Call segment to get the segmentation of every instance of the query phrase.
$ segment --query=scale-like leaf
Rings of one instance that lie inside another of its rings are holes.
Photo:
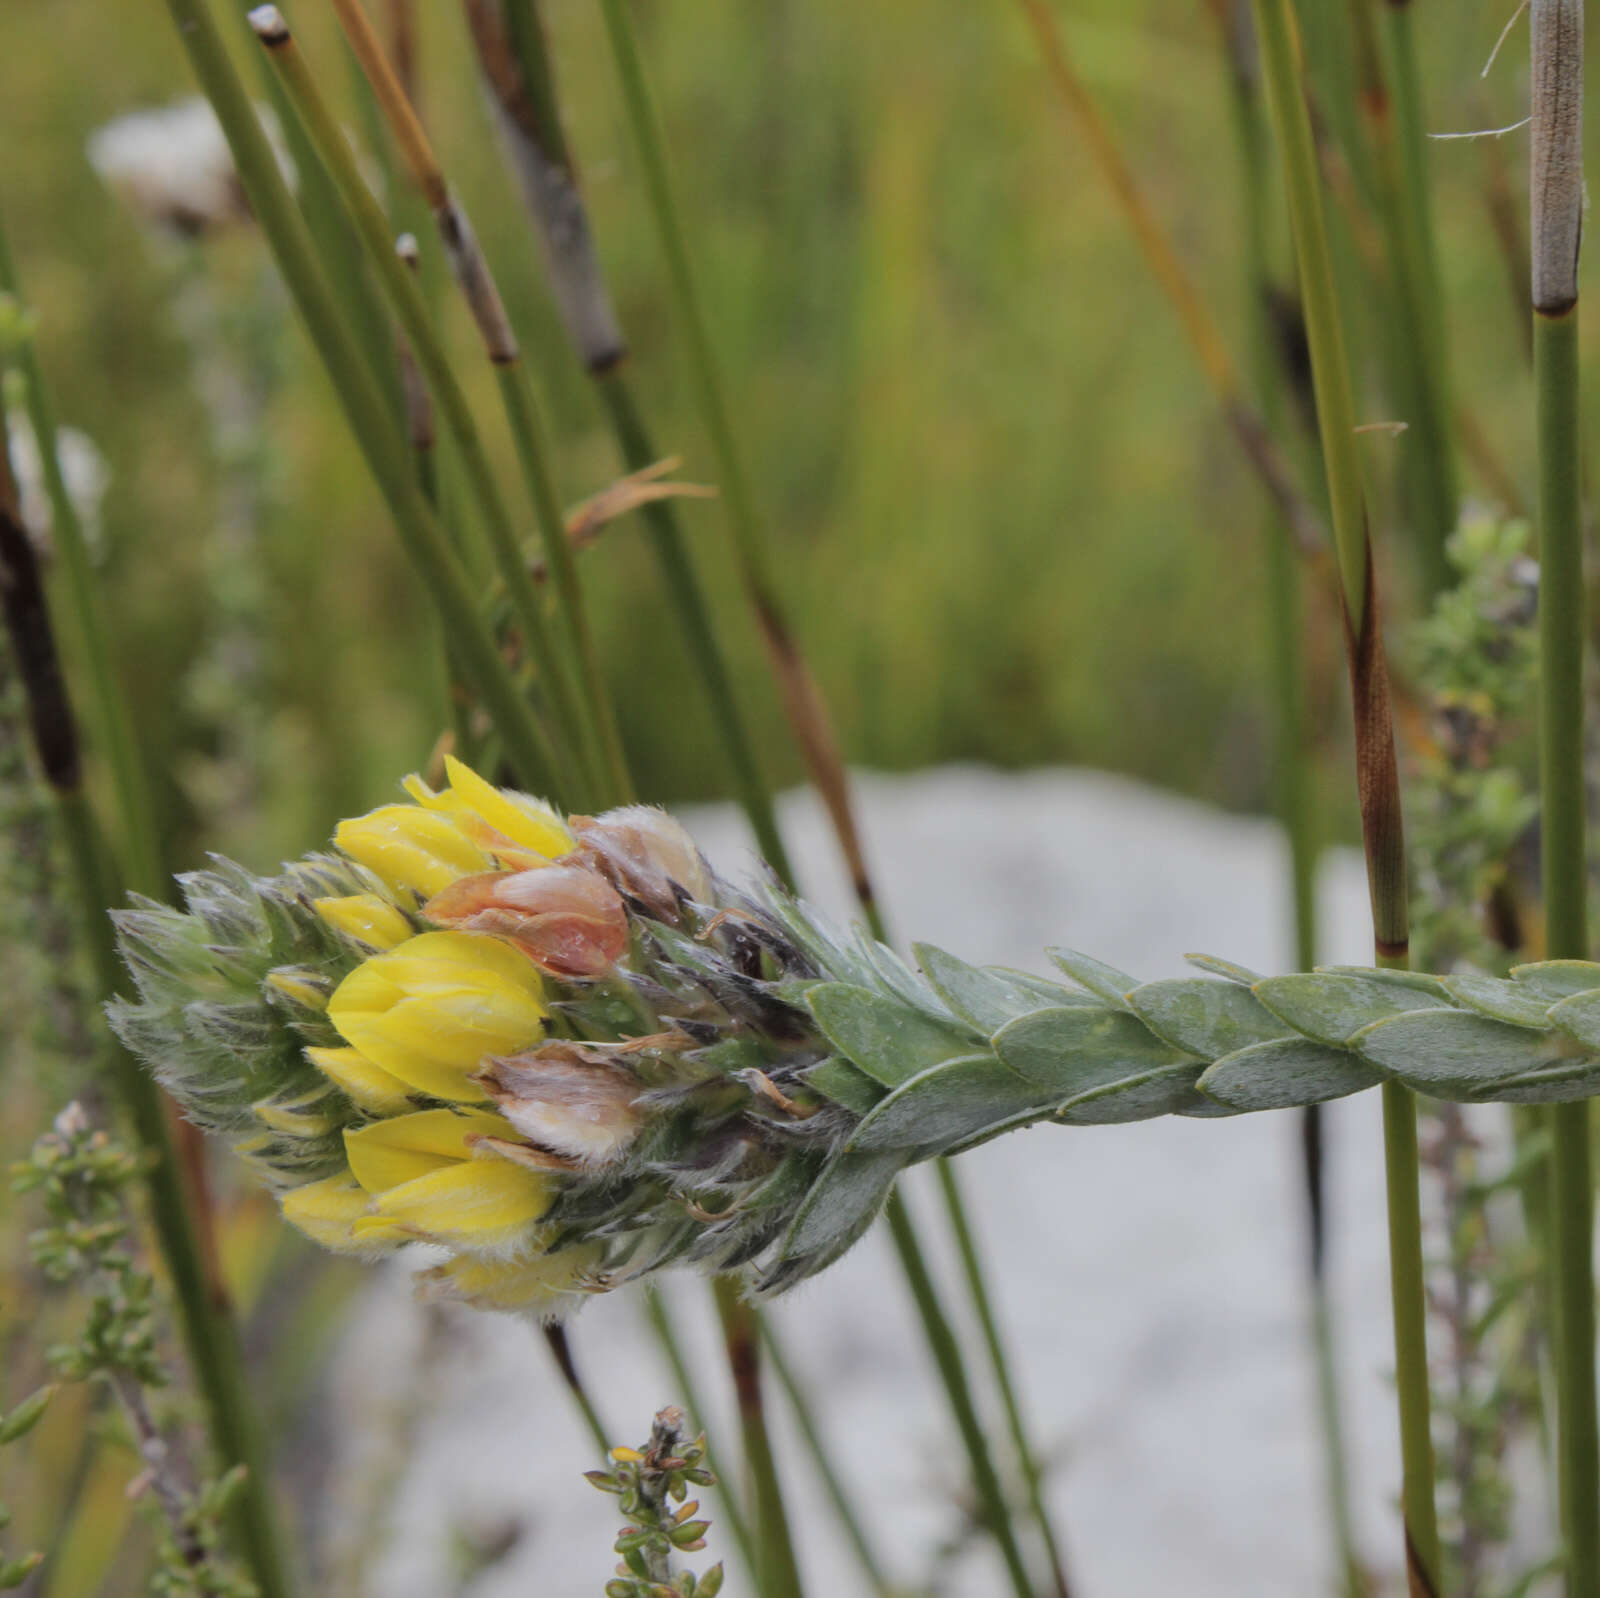
[[[1552,1004],[1580,993],[1600,988],[1600,966],[1592,962],[1570,959],[1561,959],[1524,964],[1513,968],[1511,973],[1516,982],[1537,996],[1546,998]]]
[[[1190,978],[1151,982],[1134,989],[1127,999],[1135,1014],[1163,1039],[1186,1052],[1210,1060],[1253,1044],[1289,1035],[1286,1026],[1256,999],[1249,989],[1230,981]]]
[[[1081,986],[1115,1009],[1126,1009],[1126,995],[1140,983],[1133,977],[1078,951],[1064,948],[1051,948],[1046,951],[1050,958]]]
[[[1059,1007],[1064,989],[1057,988],[1054,1000],[1042,997],[1037,989],[1031,988],[998,971],[971,966],[931,944],[913,944],[913,953],[931,987],[953,1012],[986,1038],[1009,1022],[1053,1003]]]
[[[1577,1061],[1506,1079],[1495,1083],[1481,1095],[1496,1102],[1532,1104],[1576,1102],[1600,1094],[1600,1060],[1592,1059]]]
[[[1526,1028],[1459,1011],[1445,1013],[1415,1012],[1376,1022],[1356,1035],[1352,1044],[1368,1061],[1424,1090],[1478,1094],[1502,1081],[1560,1064],[1547,1037]]]
[[[1191,1058],[1155,1036],[1131,1013],[1094,1008],[1072,1007],[1037,1011],[1003,1027],[991,1042],[1003,1061],[1022,1076],[1056,1093],[1062,1099],[1167,1065],[1184,1063]]]
[[[1196,1098],[1195,1084],[1201,1068],[1195,1061],[1160,1069],[1099,1087],[1069,1100],[1056,1111],[1054,1119],[1069,1125],[1103,1125],[1140,1121],[1175,1112]]]
[[[849,984],[827,983],[810,989],[805,1000],[825,1036],[851,1063],[885,1086],[892,1087],[941,1061],[972,1053],[976,1040],[944,1025],[891,997]]]
[[[867,1115],[853,1133],[846,1147],[854,1150],[915,1149],[941,1149],[977,1136],[1000,1120],[1009,1122],[1030,1108],[1045,1109],[1055,1098],[1039,1084],[1027,1082],[991,1053],[942,1063],[901,1084]]]
[[[1429,973],[1403,969],[1335,964],[1317,968],[1318,973],[1359,977],[1385,986],[1416,990],[1443,997],[1445,993],[1445,985],[1442,979]]]
[[[1600,1050],[1600,990],[1579,993],[1548,1008],[1547,1020],[1563,1032],[1588,1048]]]
[[[1255,1044],[1218,1059],[1198,1080],[1199,1091],[1238,1111],[1270,1110],[1330,1101],[1376,1085],[1384,1079],[1379,1071],[1347,1052],[1298,1037]]]
[[[1317,1042],[1337,1047],[1345,1045],[1354,1034],[1381,1018],[1419,1010],[1451,1007],[1442,994],[1376,979],[1373,972],[1354,974],[1319,972],[1264,979],[1251,992],[1294,1031]]]
[[[1540,997],[1526,985],[1507,980],[1468,974],[1447,977],[1444,985],[1452,996],[1476,1012],[1506,1023],[1543,1030],[1548,1024],[1549,999]]]
[[[1263,980],[1263,975],[1241,965],[1217,956],[1201,953],[1189,953],[1184,955],[1186,963],[1210,974],[1248,988]]]
[[[868,1114],[885,1096],[885,1088],[842,1057],[835,1056],[807,1069],[803,1078],[806,1084],[835,1102],[860,1115]]]
[[[906,1160],[904,1152],[862,1152],[842,1151],[829,1161],[796,1214],[780,1250],[784,1256],[812,1255],[840,1245],[841,1240],[858,1235],[876,1214]]]

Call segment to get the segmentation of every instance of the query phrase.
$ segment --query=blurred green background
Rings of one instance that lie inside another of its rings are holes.
[[[1016,766],[1063,761],[1116,768],[1236,807],[1264,807],[1271,791],[1259,621],[1261,501],[1103,184],[1053,101],[1016,6],[967,0],[648,0],[640,19],[719,347],[799,620],[854,762],[896,769],[959,757]],[[223,605],[213,534],[227,488],[175,308],[196,269],[156,249],[86,164],[85,138],[111,116],[192,92],[163,7],[152,1],[10,0],[0,12],[0,94],[8,152],[0,192],[64,419],[88,432],[110,461],[104,563],[122,657],[165,794],[175,859],[221,845],[262,864],[323,838],[334,817],[385,797],[433,740],[415,689],[430,623],[324,383],[249,231],[204,245],[219,319],[247,368],[268,376],[259,436],[260,723],[250,732],[262,783],[245,808],[215,804],[191,750],[208,736],[194,681]],[[1232,334],[1241,324],[1237,165],[1214,21],[1195,0],[1080,0],[1059,9],[1083,69],[1180,251]],[[548,5],[572,133],[657,434],[693,481],[711,474],[597,15],[587,0]],[[576,502],[617,474],[608,434],[547,305],[530,234],[495,149],[455,4],[423,6],[425,114],[505,285],[558,434],[565,496]],[[626,521],[585,558],[599,632],[643,792],[664,802],[722,791],[723,770],[647,547]],[[1484,207],[1489,174],[1502,167],[1520,200],[1524,149],[1516,137],[1432,147],[1459,395],[1521,489],[1528,413],[1522,332]],[[1514,40],[1487,82],[1479,76],[1506,6],[1419,7],[1431,125],[1451,130],[1515,121],[1525,102],[1526,41]],[[736,596],[717,504],[687,502],[683,512],[720,609],[770,769],[784,783],[800,777],[756,637]],[[358,124],[347,63],[323,7],[288,8],[312,62]],[[1314,642],[1323,722],[1338,739],[1342,669],[1324,612]],[[1348,782],[1335,747],[1327,756],[1335,826],[1347,826]],[[496,453],[510,460],[485,374],[469,359]],[[1403,541],[1403,505],[1379,494],[1379,543]],[[1406,440],[1373,435],[1374,476],[1387,479]],[[1405,570],[1392,573],[1391,618],[1406,609]],[[1377,421],[1394,409],[1370,386],[1362,409]],[[452,336],[470,353],[470,330],[452,306]]]

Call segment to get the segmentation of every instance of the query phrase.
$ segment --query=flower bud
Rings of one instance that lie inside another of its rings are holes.
[[[385,1116],[403,1113],[412,1107],[406,1084],[374,1063],[355,1048],[307,1047],[304,1051],[306,1057],[358,1107],[372,1115]]]
[[[284,1218],[313,1241],[336,1252],[372,1255],[410,1240],[409,1234],[394,1226],[385,1231],[369,1227],[358,1239],[353,1231],[356,1221],[367,1217],[371,1197],[347,1171],[335,1176],[298,1186],[283,1193],[280,1204]]]
[[[323,897],[312,900],[312,907],[324,923],[358,944],[377,950],[389,949],[413,935],[412,926],[395,906],[373,892],[352,895]]]
[[[628,929],[624,904],[614,888],[596,873],[575,867],[554,865],[520,872],[488,873],[462,878],[428,901],[423,912],[430,920],[465,931],[494,935],[512,941],[540,967],[558,977],[589,978],[605,972],[627,949]]]
[[[484,1111],[457,1112],[441,1109],[394,1116],[346,1132],[344,1140],[352,1174],[371,1199],[368,1213],[352,1223],[355,1239],[397,1227],[418,1238],[481,1249],[502,1247],[522,1241],[551,1205],[555,1189],[548,1175],[479,1149],[478,1144],[503,1139],[513,1130],[500,1116]]]
[[[329,1002],[328,1015],[341,1037],[365,1058],[409,1088],[449,1101],[471,1101],[484,1096],[470,1078],[486,1057],[526,1048],[540,1039],[546,1014],[542,979],[530,959],[497,939],[466,932],[426,932],[362,963],[342,980]]]
[[[635,1137],[642,1121],[637,1104],[639,1086],[631,1074],[595,1049],[571,1042],[552,1042],[535,1051],[489,1061],[477,1079],[509,1123],[525,1137],[581,1164],[598,1167],[617,1160]]]
[[[696,902],[707,903],[711,897],[711,883],[705,863],[688,831],[668,813],[648,806],[629,806],[609,811],[596,818],[575,817],[572,821],[573,832],[601,870],[619,890],[642,902],[651,912],[672,922],[678,918],[678,889]]]

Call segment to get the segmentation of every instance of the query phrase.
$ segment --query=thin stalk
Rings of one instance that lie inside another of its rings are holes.
[[[969,1458],[983,1524],[998,1543],[1015,1598],[1032,1598],[1033,1588],[1014,1532],[1009,1504],[993,1464],[967,1378],[958,1342],[939,1302],[937,1292],[902,1198],[894,1191],[884,1209],[892,1239],[903,1268]]]
[[[684,1406],[702,1431],[710,1427],[709,1413],[701,1401],[697,1383],[684,1354],[682,1344],[661,1290],[653,1285],[646,1285],[641,1295],[650,1324],[678,1387]],[[708,1462],[718,1478],[721,1510],[748,1573],[754,1579],[760,1571],[759,1557],[739,1491],[731,1478],[716,1462],[717,1448],[709,1448]]]
[[[331,0],[346,38],[365,74],[413,182],[432,213],[453,272],[482,338],[486,357],[495,368],[501,394],[562,610],[571,671],[552,657],[539,661],[554,696],[574,726],[574,741],[585,754],[599,794],[624,799],[632,790],[611,700],[605,691],[568,540],[548,445],[537,412],[518,343],[491,270],[465,214],[448,185],[431,144],[359,0]],[[518,543],[502,546],[495,524],[489,525],[502,575],[524,628],[534,628],[529,643],[540,650],[545,631],[536,589]]]
[[[607,1459],[610,1450],[609,1434],[575,1362],[567,1329],[561,1322],[543,1327],[543,1336],[559,1372],[602,1459]]]
[[[257,118],[203,0],[168,0],[168,8],[196,78],[217,114],[254,213],[268,239],[286,283],[343,406],[347,420],[427,593],[440,612],[462,667],[496,722],[509,761],[523,785],[554,792],[559,759],[552,741],[526,701],[477,606],[467,575],[420,491],[396,419],[344,321]]]
[[[1584,772],[1584,642],[1586,629],[1581,492],[1577,265],[1582,213],[1583,6],[1580,0],[1534,0],[1532,7],[1532,301],[1538,459],[1540,698],[1543,883],[1548,958],[1588,958],[1586,816]],[[1552,1257],[1559,1502],[1566,1553],[1566,1591],[1575,1598],[1600,1591],[1600,1427],[1597,1423],[1593,1249],[1593,1184],[1589,1105],[1582,1101],[1550,1110]]]
[[[281,86],[306,133],[309,151],[322,162],[403,330],[409,352],[421,370],[457,450],[462,471],[489,530],[491,547],[516,617],[543,679],[552,684],[553,700],[560,670],[548,634],[545,616],[507,506],[489,462],[468,401],[439,336],[416,272],[396,249],[383,208],[362,175],[348,141],[322,94],[303,54],[276,8],[264,5],[251,13],[250,21]],[[431,433],[425,450],[419,449],[419,396],[408,392],[402,363],[407,429],[414,451],[431,461]],[[578,732],[576,710],[568,703],[565,727],[569,738]]]
[[[1297,970],[1312,971],[1316,964],[1316,871],[1320,852],[1307,736],[1301,581],[1288,530],[1275,510],[1269,510],[1264,542],[1269,669],[1274,728],[1274,771],[1278,816],[1288,843],[1291,907]],[[1259,71],[1247,0],[1218,8],[1226,52],[1243,190],[1246,312],[1254,390],[1267,427],[1280,434],[1285,412],[1283,384],[1269,320],[1272,283],[1268,250],[1269,142],[1259,90]],[[1326,1273],[1325,1127],[1319,1105],[1301,1112],[1302,1170],[1306,1189],[1307,1260],[1320,1435],[1331,1525],[1343,1592],[1356,1598],[1366,1589],[1355,1546],[1333,1325]]]
[[[1224,418],[1246,458],[1291,529],[1302,552],[1315,557],[1324,546],[1320,519],[1305,499],[1263,421],[1246,396],[1218,324],[1198,292],[1164,229],[1156,218],[1092,96],[1075,69],[1048,0],[1018,0],[1036,40],[1048,77],[1112,192],[1207,381]]]
[[[1267,96],[1281,149],[1288,206],[1299,268],[1341,586],[1355,719],[1357,775],[1374,931],[1376,965],[1400,969],[1408,965],[1409,931],[1403,824],[1386,667],[1355,427],[1355,407],[1334,280],[1311,124],[1300,75],[1299,43],[1289,0],[1252,0]],[[1415,1598],[1437,1598],[1441,1563],[1435,1504],[1419,1198],[1415,1100],[1405,1088],[1385,1082],[1383,1092],[1391,1273],[1408,1578]]]
[[[622,89],[624,107],[644,177],[644,185],[686,342],[697,403],[716,458],[722,500],[727,512],[741,581],[765,644],[794,738],[829,816],[857,898],[874,937],[886,934],[861,840],[850,785],[832,718],[799,641],[775,566],[769,529],[757,508],[693,268],[668,165],[665,145],[647,82],[627,0],[602,0],[601,9]],[[542,46],[542,35],[530,0],[509,0],[522,59]]]
[[[831,1463],[829,1452],[815,1422],[812,1403],[793,1369],[774,1330],[770,1314],[759,1317],[759,1330],[767,1360],[789,1400],[789,1406],[805,1441],[824,1488],[870,1588],[877,1598],[893,1598],[893,1591],[866,1528],[856,1508],[856,1500]]]
[[[724,1274],[713,1279],[713,1291],[734,1384],[742,1436],[744,1465],[756,1511],[756,1529],[760,1559],[757,1584],[763,1598],[802,1598],[803,1590],[778,1471],[766,1422],[757,1310],[745,1299],[738,1278]]]
[[[1406,454],[1419,566],[1429,598],[1448,585],[1450,573],[1445,547],[1457,519],[1458,495],[1452,438],[1448,354],[1427,176],[1426,134],[1414,42],[1412,0],[1361,0],[1368,7],[1367,27],[1377,13],[1376,46],[1360,52],[1367,76],[1358,93],[1376,160],[1385,247],[1396,300],[1392,329],[1408,425]]]
[[[761,856],[786,885],[794,885],[793,869],[779,828],[770,786],[757,756],[724,653],[714,629],[710,606],[692,561],[678,516],[670,500],[654,500],[641,508],[648,535],[723,742],[737,796],[752,826]],[[629,471],[643,470],[660,459],[622,369],[617,366],[594,376],[625,464]]]
[[[263,1434],[251,1400],[237,1324],[190,1207],[189,1185],[174,1142],[167,1107],[155,1080],[113,1039],[108,1052],[111,1074],[147,1160],[145,1182],[151,1221],[168,1274],[189,1359],[208,1408],[212,1441],[224,1468],[243,1463],[248,1473],[232,1518],[240,1550],[265,1598],[289,1598],[291,1585],[273,1509],[270,1466]],[[83,767],[71,699],[59,659],[36,552],[21,519],[0,408],[0,601],[27,701],[31,732],[42,773],[53,794],[80,905],[95,987],[102,1000],[111,997],[123,980],[107,909],[121,895],[83,787]]]
[[[1071,1598],[1065,1564],[1044,1497],[1043,1476],[1022,1416],[1018,1394],[1011,1378],[1009,1360],[952,1161],[942,1158],[934,1164],[971,1299],[976,1310],[986,1348],[1005,1411],[1008,1428],[1023,1480],[1031,1515],[1039,1528],[1057,1598]]]

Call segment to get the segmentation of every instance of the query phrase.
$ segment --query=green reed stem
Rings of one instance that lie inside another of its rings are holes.
[[[1408,962],[1408,905],[1402,817],[1385,664],[1355,427],[1354,398],[1335,288],[1310,118],[1300,78],[1298,41],[1289,0],[1253,0],[1265,84],[1282,155],[1287,199],[1299,267],[1342,592],[1356,725],[1357,772],[1374,928],[1376,965],[1403,968]],[[1438,1594],[1441,1562],[1434,1489],[1415,1101],[1405,1088],[1387,1082],[1383,1089],[1391,1274],[1407,1559],[1414,1594]]]
[[[1432,221],[1425,124],[1413,32],[1412,0],[1365,0],[1378,15],[1382,60],[1371,65],[1383,75],[1362,93],[1377,161],[1382,218],[1398,313],[1391,324],[1403,375],[1402,396],[1409,425],[1403,448],[1411,481],[1418,561],[1429,599],[1451,581],[1445,546],[1458,518],[1458,495],[1451,423],[1448,345]]]
[[[105,608],[81,521],[61,470],[54,405],[32,340],[24,340],[12,355],[23,382],[23,403],[33,434],[43,482],[51,508],[52,532],[89,683],[92,724],[106,755],[119,816],[118,843],[128,885],[138,892],[160,897],[165,883],[148,771],[121,674],[113,658]],[[21,300],[21,287],[6,231],[0,219],[0,291]]]
[[[253,210],[341,402],[352,431],[423,584],[445,623],[462,668],[497,723],[509,761],[524,786],[559,792],[554,776],[562,768],[555,746],[523,696],[477,606],[465,572],[421,494],[395,416],[359,350],[332,295],[309,236],[203,0],[168,0],[168,8],[197,80],[216,111]]]
[[[546,614],[507,504],[492,469],[465,394],[442,343],[417,276],[398,256],[386,212],[363,178],[347,138],[321,92],[306,59],[283,20],[271,7],[252,12],[252,23],[291,110],[305,131],[308,158],[318,161],[333,186],[341,229],[348,216],[410,345],[457,450],[465,479],[483,518],[493,559],[528,648],[574,752],[585,744],[588,731],[551,640]]]
[[[829,713],[804,657],[776,568],[769,530],[757,507],[734,424],[726,384],[710,333],[669,168],[665,143],[651,96],[627,0],[602,0],[601,9],[621,87],[623,100],[686,346],[697,403],[717,462],[719,487],[730,525],[740,578],[772,661],[792,731],[835,830],[861,909],[874,936],[884,938],[885,930],[861,844],[849,782]],[[540,37],[535,18],[516,31],[525,59]],[[513,13],[527,6],[529,0],[513,0]]]
[[[288,1598],[291,1589],[273,1509],[269,1458],[250,1394],[237,1323],[191,1206],[191,1188],[175,1145],[170,1110],[156,1082],[114,1038],[108,1052],[111,1075],[148,1162],[144,1175],[151,1221],[168,1275],[188,1358],[207,1408],[213,1448],[225,1469],[242,1463],[249,1474],[231,1516],[241,1555],[252,1570],[263,1598]],[[0,406],[0,595],[30,713],[39,766],[54,796],[77,896],[97,995],[109,1000],[123,980],[107,909],[123,895],[83,788],[83,767],[69,691],[56,650],[52,622],[35,551],[18,513],[3,414]]]
[[[1016,1598],[1032,1598],[1033,1589],[1015,1536],[1009,1504],[991,1458],[983,1428],[973,1399],[957,1339],[945,1315],[902,1197],[893,1191],[884,1210],[890,1233],[910,1288],[969,1459],[984,1525],[999,1545]]]
[[[610,1435],[576,1364],[565,1323],[556,1322],[543,1328],[543,1336],[559,1372],[602,1459],[609,1459]]]
[[[1301,579],[1290,532],[1281,515],[1269,506],[1264,543],[1269,669],[1274,728],[1274,777],[1279,820],[1288,842],[1296,969],[1308,971],[1316,967],[1316,875],[1319,853],[1307,720]],[[1283,385],[1267,307],[1272,284],[1268,247],[1270,142],[1260,99],[1254,35],[1248,24],[1248,4],[1237,0],[1232,13],[1224,13],[1232,105],[1242,181],[1247,329],[1255,398],[1268,430],[1281,437],[1284,420]],[[1320,1436],[1331,1524],[1343,1593],[1358,1598],[1365,1588],[1354,1537],[1333,1322],[1326,1275],[1326,1188],[1322,1107],[1310,1105],[1302,1114],[1302,1155],[1307,1197],[1307,1257]]]
[[[877,1598],[893,1598],[893,1592],[861,1516],[857,1513],[855,1497],[832,1465],[828,1448],[818,1429],[811,1400],[790,1363],[775,1332],[770,1315],[762,1315],[758,1325],[768,1363],[783,1389],[826,1493],[856,1557],[870,1589]]]
[[[1532,46],[1531,213],[1530,239],[1538,477],[1542,881],[1548,958],[1585,958],[1589,956],[1584,723],[1584,650],[1587,627],[1583,556],[1578,260],[1583,208],[1583,0],[1535,0],[1530,9]],[[1593,1259],[1594,1198],[1589,1103],[1579,1102],[1550,1108],[1551,1277],[1556,1385],[1558,1492],[1565,1549],[1565,1589],[1571,1598],[1600,1592],[1600,1422],[1597,1417]]]
[[[794,884],[793,868],[779,828],[771,790],[752,743],[727,662],[713,624],[709,603],[693,565],[678,516],[669,499],[649,502],[640,508],[657,560],[708,699],[727,755],[737,795],[754,831],[760,853],[786,885]],[[660,459],[622,369],[614,367],[595,376],[624,461],[630,471],[640,470]]]
[[[762,1598],[802,1598],[803,1589],[776,1462],[766,1421],[758,1312],[743,1296],[741,1282],[726,1273],[713,1279],[713,1291],[735,1388],[742,1437],[744,1468],[750,1483],[750,1499],[755,1506],[759,1556],[758,1585]]]
[[[701,1430],[709,1430],[709,1413],[701,1400],[698,1385],[685,1356],[682,1343],[662,1292],[656,1285],[646,1284],[641,1294],[647,1317],[678,1387],[683,1406]],[[732,1477],[719,1466],[717,1448],[708,1445],[708,1463],[718,1478],[718,1491],[721,1510],[747,1571],[754,1581],[761,1570],[759,1555],[743,1505],[741,1494]]]
[[[978,1316],[983,1338],[1005,1411],[1009,1433],[1023,1479],[1030,1512],[1038,1528],[1048,1562],[1056,1598],[1071,1598],[1064,1559],[1045,1501],[1042,1472],[1023,1419],[1018,1393],[1011,1377],[1009,1359],[952,1160],[943,1157],[934,1164],[972,1303]]]

